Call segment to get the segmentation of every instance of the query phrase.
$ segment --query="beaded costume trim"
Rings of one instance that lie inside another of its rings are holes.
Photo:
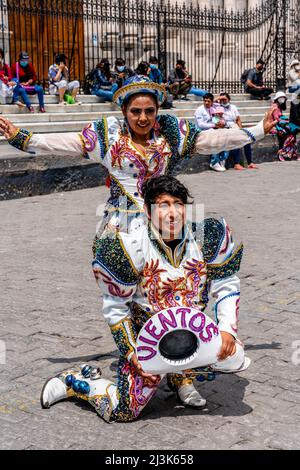
[[[26,151],[27,145],[33,134],[33,133],[25,129],[17,129],[16,133],[9,139],[8,140],[9,144],[18,149],[22,151]]]
[[[247,135],[252,141],[252,143],[255,143],[256,141],[256,139],[249,129],[245,128],[240,129],[245,132]]]
[[[225,228],[223,224],[218,220],[214,218],[209,218],[204,220],[204,233],[203,254],[204,258],[207,263],[210,263],[217,257],[225,236]]]
[[[113,232],[106,234],[109,236],[96,239],[94,247],[95,251],[95,259],[93,264],[98,264],[102,267],[119,283],[129,286],[136,285],[138,278],[138,274],[132,262],[123,245],[117,232]]]
[[[136,336],[132,322],[130,318],[128,318],[112,326],[111,327],[111,332],[120,353],[122,357],[127,359],[129,355],[135,352],[135,342]]]
[[[242,257],[243,253],[243,244],[241,244],[226,261],[220,264],[208,264],[207,267],[208,280],[217,280],[224,279],[233,275],[239,271]]]
[[[101,159],[103,160],[109,148],[108,133],[108,129],[107,122],[106,118],[102,118],[101,120],[97,120],[95,123],[95,128],[98,135],[98,139],[100,146],[101,155]]]

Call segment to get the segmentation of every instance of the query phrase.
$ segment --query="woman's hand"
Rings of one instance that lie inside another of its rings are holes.
[[[273,127],[277,124],[277,120],[274,120],[273,116],[272,116],[274,111],[276,110],[276,103],[275,105],[271,105],[273,106],[265,113],[265,117],[263,121],[264,129],[264,133],[267,134],[268,134]]]
[[[139,375],[143,378],[145,382],[150,382],[150,384],[155,385],[157,385],[158,384],[160,380],[160,376],[147,373],[144,372],[141,365],[138,361],[136,354],[133,354],[130,360],[132,362],[131,363],[136,370],[138,374]]]
[[[0,117],[0,133],[2,136],[3,134],[5,138],[8,139],[12,138],[16,133],[18,129],[12,122],[5,118],[1,116]]]

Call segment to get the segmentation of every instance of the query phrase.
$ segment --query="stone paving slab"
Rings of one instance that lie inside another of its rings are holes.
[[[182,408],[164,381],[156,395],[135,423],[105,424],[88,405],[71,400],[57,404],[49,410],[41,410],[39,402],[40,391],[45,379],[62,370],[88,361],[99,363],[108,378],[114,378],[118,355],[108,327],[101,316],[101,296],[91,273],[91,245],[99,218],[96,214],[97,206],[106,201],[107,191],[105,187],[0,202],[1,238],[0,293],[1,319],[0,340],[6,343],[6,365],[0,364],[0,449],[107,449],[299,449],[300,421],[300,387],[299,366],[292,363],[296,342],[300,340],[300,296],[299,292],[300,260],[298,253],[300,225],[299,217],[300,197],[300,162],[284,163],[275,162],[260,165],[259,170],[239,172],[231,170],[223,174],[208,172],[181,176],[198,203],[204,202],[207,215],[223,215],[233,229],[235,239],[245,243],[245,254],[241,269],[242,291],[239,333],[253,362],[248,370],[237,375],[219,375],[215,381],[196,385],[208,402],[207,408],[201,411]]]

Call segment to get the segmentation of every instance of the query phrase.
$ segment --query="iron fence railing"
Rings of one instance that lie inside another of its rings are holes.
[[[149,59],[150,54],[159,58],[161,68],[166,78],[178,58],[184,59],[196,85],[213,91],[226,90],[230,92],[242,92],[240,76],[244,69],[252,67],[258,58],[263,58],[267,63],[265,82],[274,86],[280,82],[284,83],[287,63],[299,53],[300,27],[300,0],[264,0],[263,4],[253,9],[234,12],[221,9],[206,8],[202,9],[196,5],[187,6],[161,0],[15,0],[0,0],[0,47],[4,48],[7,62],[14,62],[21,50],[26,50],[30,55],[37,70],[39,79],[46,84],[49,67],[57,53],[63,52],[68,56],[71,79],[79,78],[83,82],[86,73],[96,65],[105,56],[113,63],[117,57],[123,57],[129,66],[135,68],[140,61]]]

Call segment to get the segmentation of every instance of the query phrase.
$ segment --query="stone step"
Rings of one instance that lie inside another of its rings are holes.
[[[90,103],[106,103],[103,99],[93,95],[85,95],[81,94],[77,97],[83,104]],[[264,103],[264,101],[255,100],[251,98],[250,94],[230,94],[231,100],[232,102],[239,101],[248,101],[260,103]],[[46,104],[58,104],[58,97],[53,95],[45,94],[44,99]],[[188,97],[191,101],[195,101],[197,102],[202,101],[202,97],[197,96],[195,95],[189,94]],[[33,104],[38,104],[38,100],[37,95],[33,95],[35,96],[30,96],[30,99]],[[174,103],[175,104],[181,101],[187,103],[187,101],[181,100],[175,100]],[[286,93],[289,100],[293,94]],[[276,95],[273,93],[272,97]],[[216,92],[214,96],[217,96]]]
[[[49,123],[50,122],[40,122],[36,123],[30,122],[22,122],[22,127],[32,132],[37,133],[48,133],[71,132],[77,132],[82,130],[91,120],[87,119],[86,120],[72,121],[64,121],[59,122],[57,121]],[[258,118],[255,122],[254,120],[256,116],[254,115],[248,115],[243,118],[243,124],[247,126],[254,125],[260,120],[262,116],[258,114]],[[184,116],[193,122],[195,122],[193,116]],[[63,122],[63,127],[61,123],[62,123]]]
[[[85,112],[106,112],[120,110],[118,106],[112,103],[105,102],[107,103],[84,103],[81,105],[73,105],[61,106],[57,104],[47,104],[45,106],[47,113],[62,113]],[[244,109],[256,109],[267,110],[271,104],[264,101],[245,101],[239,101],[233,102],[238,108],[240,112]],[[0,105],[0,113],[5,114],[29,115],[27,108],[20,108],[16,105]],[[198,101],[193,100],[191,101],[176,101],[174,104],[174,109],[185,109],[196,110],[202,103]],[[39,109],[37,104],[32,105],[37,113]]]
[[[91,121],[99,119],[106,116],[106,117],[113,116],[122,119],[124,115],[119,111],[98,111],[96,112],[91,111],[87,112],[59,113],[52,113],[38,114],[34,113],[20,114],[7,114],[4,116],[16,124],[20,124],[25,126],[25,123],[34,123],[49,122],[53,123],[64,122]],[[255,108],[250,109],[246,108],[247,109],[239,109],[242,120],[247,120],[250,115],[254,121],[258,121],[263,117],[266,110],[265,109]],[[187,118],[194,117],[194,111],[189,109],[173,109],[169,110],[161,110],[160,115],[169,114],[179,117],[177,118]]]

